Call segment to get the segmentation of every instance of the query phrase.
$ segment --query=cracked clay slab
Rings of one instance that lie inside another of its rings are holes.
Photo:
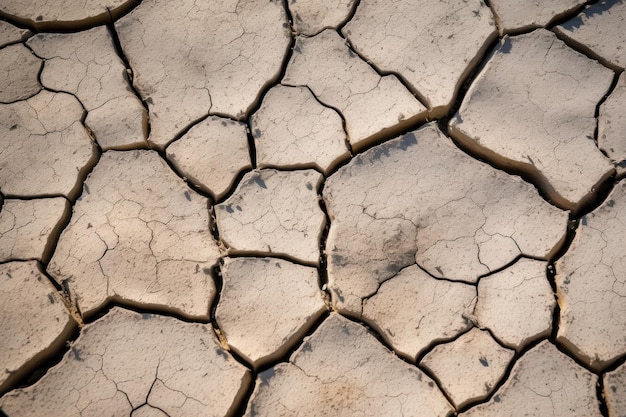
[[[287,3],[293,18],[293,27],[296,33],[308,36],[313,36],[327,28],[335,28],[343,22],[347,18],[353,7],[355,0],[292,0]]]
[[[0,296],[3,301],[0,305],[0,332],[3,336],[0,340],[0,393],[4,392],[7,387],[16,380],[29,374],[39,363],[56,350],[61,349],[76,328],[76,323],[69,313],[61,299],[47,277],[43,275],[35,261],[27,262],[8,262],[0,265]]]
[[[593,374],[580,366],[548,342],[545,341],[524,354],[515,364],[508,379],[504,384],[488,402],[477,406],[459,415],[463,417],[560,417],[564,416],[579,417],[601,417],[596,397],[596,389],[597,377]]]
[[[623,364],[615,370],[605,374],[603,379],[604,385],[604,391],[603,395],[606,400],[608,411],[608,417],[619,417],[626,416],[626,365]]]
[[[46,59],[41,76],[42,85],[56,91],[65,91],[76,96],[88,112],[85,123],[92,131],[102,150],[147,147],[145,139],[147,127],[147,113],[141,102],[134,94],[127,80],[126,68],[114,48],[112,39],[105,27],[98,27],[93,29],[72,34],[45,33],[33,36],[27,43],[38,55]]]
[[[289,28],[282,3],[278,1],[258,0],[243,1],[229,0],[202,2],[187,0],[176,2],[165,0],[145,0],[130,13],[115,23],[122,47],[135,73],[133,83],[149,107],[151,128],[149,140],[156,146],[163,147],[192,122],[211,112],[223,114],[236,118],[243,116],[254,104],[261,89],[279,75],[282,60],[290,41]]]
[[[500,342],[519,351],[530,342],[549,336],[552,328],[553,311],[556,306],[556,301],[551,287],[546,275],[547,263],[530,259],[522,258],[514,264],[503,270],[483,278],[478,282],[478,296],[475,309],[473,313],[480,327],[489,329]]]
[[[289,168],[314,165],[326,173],[341,159],[346,159],[349,155],[346,145],[346,136],[340,115],[334,110],[319,103],[308,88],[278,85],[270,90],[265,96],[260,108],[251,118],[250,124],[257,154],[258,167],[273,167]]]
[[[419,369],[400,360],[379,343],[364,327],[332,313],[294,354],[288,363],[282,363],[260,373],[246,413],[247,417],[260,416],[349,416],[362,415],[395,416],[403,415],[428,417],[444,416],[451,412],[452,408],[433,381]]]
[[[0,49],[0,103],[9,103],[29,98],[38,93],[42,89],[38,77],[42,62],[41,60],[22,44],[13,44]]]
[[[561,315],[557,339],[568,347],[574,355],[597,370],[604,368],[626,353],[626,256],[623,243],[626,232],[626,182],[620,181],[601,206],[581,219],[574,241],[568,251],[556,264],[556,279],[558,301],[561,308]]]
[[[226,200],[214,208],[221,237],[229,249],[229,253],[245,253],[280,254],[292,257],[301,261],[317,265],[319,261],[319,237],[325,225],[325,217],[319,206],[317,188],[322,179],[322,175],[313,170],[280,171],[273,169],[261,169],[245,174],[234,193]]]
[[[209,116],[208,118],[193,127],[179,139],[169,144],[166,150],[166,156],[179,171],[199,189],[219,200],[230,190],[240,172],[251,167],[246,124],[217,116]]]
[[[623,29],[626,16],[626,4],[621,0],[601,0],[585,8],[579,15],[560,25],[555,28],[559,33],[572,40],[581,46],[612,65],[622,68],[626,68],[626,49],[623,45],[626,41],[626,34]]]
[[[187,316],[206,318],[216,289],[209,270],[217,261],[219,251],[210,231],[208,200],[193,191],[171,171],[163,159],[154,151],[107,151],[102,157],[84,184],[83,194],[75,206],[70,224],[63,232],[48,268],[49,272],[59,283],[67,281],[70,290],[83,314],[93,312],[110,297],[119,298],[135,303],[164,306]]]
[[[513,359],[514,351],[502,347],[492,338],[488,332],[474,328],[450,343],[438,345],[428,353],[419,364],[429,369],[441,383],[442,388],[450,397],[457,409],[473,401],[485,399],[491,392],[495,386],[504,376],[509,363]]]
[[[500,31],[503,33],[525,30],[532,28],[547,26],[550,22],[563,16],[585,3],[585,0],[544,0],[540,1],[528,0],[491,0],[490,3],[497,16]]]
[[[514,37],[505,37],[496,48],[487,63],[470,88],[458,112],[450,122],[451,134],[461,142],[494,160],[530,173],[541,187],[562,206],[572,206],[591,191],[594,185],[611,170],[612,166],[594,144],[595,115],[596,105],[607,91],[613,78],[612,71],[568,47],[551,32],[541,29],[531,33]]]
[[[30,31],[26,29],[22,29],[12,25],[9,23],[4,21],[0,21],[0,47],[3,47],[12,43],[16,43],[24,40],[31,35]]]
[[[390,343],[393,348],[412,361],[434,342],[451,339],[472,326],[463,316],[472,311],[476,297],[475,287],[467,284],[436,279],[430,276],[415,265],[405,268],[392,278],[384,282],[373,296],[363,301],[363,318],[380,330],[380,334]]]
[[[79,191],[83,177],[93,161],[96,149],[81,122],[83,108],[76,98],[66,93],[54,93],[44,90],[27,100],[8,104],[0,104],[0,136],[3,140],[3,145],[0,149],[0,188],[4,195],[25,196],[36,196],[62,194],[73,200]]]
[[[604,103],[600,107],[598,119],[598,147],[616,164],[623,168],[626,160],[626,140],[623,138],[626,137],[626,116],[623,110],[626,106],[626,77],[623,72],[619,77],[616,87]]]
[[[56,416],[77,417],[102,416],[105,409],[107,415],[128,416],[134,409],[151,408],[160,409],[170,417],[201,416],[223,416],[232,411],[231,406],[241,399],[242,390],[249,382],[249,372],[232,358],[219,344],[210,326],[196,323],[186,323],[174,318],[136,313],[116,308],[92,324],[85,326],[60,363],[49,370],[44,377],[32,386],[12,391],[0,400],[0,408],[10,416],[27,415],[33,417]],[[156,416],[146,411],[142,409],[143,415]]]
[[[57,226],[66,212],[70,210],[70,204],[65,198],[59,198],[20,200],[9,199],[5,200],[0,211],[0,262],[17,259],[34,259],[42,260],[50,255],[50,245],[58,236]]]
[[[255,366],[283,357],[301,339],[310,327],[327,310],[318,283],[318,273],[316,268],[308,267],[275,258],[243,258],[226,258],[221,270],[223,278],[223,288],[215,315],[219,327],[231,347]]]
[[[313,37],[297,36],[292,56],[282,83],[293,86],[308,86],[316,97],[324,104],[335,108],[343,115],[350,144],[355,148],[361,148],[378,139],[386,129],[394,128],[399,129],[406,125],[426,117],[426,109],[400,82],[394,75],[381,76],[346,45],[346,41],[335,31],[328,29]]]
[[[435,109],[435,114],[443,114],[449,109],[456,93],[468,73],[483,55],[485,50],[496,34],[495,24],[489,7],[479,0],[442,0],[435,2],[427,0],[372,0],[361,2],[354,16],[342,31],[356,51],[383,71],[399,73],[424,99],[430,110]]]
[[[430,125],[373,148],[359,155],[327,179],[323,194],[331,221],[327,245],[329,287],[336,307],[361,314],[361,298],[374,294],[381,283],[397,274],[402,268],[416,263],[433,276],[476,283],[478,277],[508,264],[521,253],[545,259],[564,236],[568,215],[544,201],[530,184],[471,158],[452,145],[434,125]]]

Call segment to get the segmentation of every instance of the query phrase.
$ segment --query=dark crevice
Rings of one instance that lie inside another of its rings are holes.
[[[519,351],[515,353],[515,355],[509,363],[505,371],[502,375],[497,383],[492,387],[490,392],[485,399],[473,401],[459,408],[457,412],[462,413],[478,405],[488,403],[497,395],[502,387],[510,378],[514,368],[518,362],[526,353],[546,340],[545,338],[540,338],[540,339],[530,342]]]
[[[336,28],[337,32],[341,34],[344,28],[354,17],[360,5],[361,1],[362,0],[354,0],[352,7],[352,8],[346,17]]]
[[[228,252],[227,256],[232,259],[241,258],[274,258],[279,259],[295,264],[302,266],[313,268],[319,268],[317,261],[306,261],[296,258],[291,255],[285,253],[273,252],[269,252],[253,250],[239,250],[228,248]]]
[[[109,8],[97,15],[86,17],[80,20],[66,21],[59,20],[39,21],[34,21],[30,19],[16,15],[12,15],[0,9],[0,18],[15,26],[30,30],[34,33],[44,32],[55,33],[74,33],[84,31],[99,26],[108,24],[119,19],[129,13],[140,4],[142,0],[130,0],[111,11]]]
[[[150,147],[151,145],[148,139],[150,136],[151,131],[150,112],[148,104],[143,98],[135,86],[134,81],[134,73],[129,61],[124,51],[122,46],[114,24],[114,20],[109,9],[107,9],[111,18],[111,22],[106,25],[109,34],[112,40],[114,49],[116,53],[121,60],[126,69],[123,75],[129,87],[133,93],[141,103],[145,110],[145,118],[143,127],[144,135],[144,139],[146,146]]]
[[[596,396],[598,403],[599,410],[600,414],[604,417],[610,417],[608,408],[604,394],[605,390],[604,381],[602,375],[598,376],[598,381],[596,385]]]
[[[319,260],[318,275],[319,279],[318,284],[320,289],[325,295],[325,299],[329,308],[331,305],[332,299],[330,291],[328,287],[328,265],[326,245],[331,225],[331,220],[326,205],[326,203],[323,197],[323,190],[325,185],[325,181],[322,181],[318,187],[318,201],[320,209],[324,214],[325,217],[324,222],[324,227],[320,234],[319,241],[319,251],[320,255]]]

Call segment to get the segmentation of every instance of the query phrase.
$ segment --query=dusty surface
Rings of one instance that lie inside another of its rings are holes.
[[[0,294],[0,416],[152,417],[197,416],[539,416],[623,417],[626,413],[626,266],[623,245],[626,223],[625,2],[618,0],[477,1],[223,0],[213,2],[150,0],[24,1],[0,1]]]

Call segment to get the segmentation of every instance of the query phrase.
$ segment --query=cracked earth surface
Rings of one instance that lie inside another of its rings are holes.
[[[622,0],[439,0],[222,0],[213,2],[149,0],[0,0],[0,407],[0,416],[155,417],[194,416],[538,416],[626,417],[626,99],[626,2]]]

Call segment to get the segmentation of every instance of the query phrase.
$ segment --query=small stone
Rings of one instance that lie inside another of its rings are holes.
[[[259,374],[258,381],[249,403],[246,416],[302,415],[311,417],[361,415],[392,416],[402,415],[431,417],[447,415],[453,410],[433,381],[420,370],[403,362],[386,349],[362,327],[336,314],[332,315],[312,334],[294,354],[288,363],[282,363]]]
[[[149,106],[151,130],[149,139],[154,146],[163,147],[192,123],[210,112],[240,118],[253,107],[261,89],[279,76],[282,60],[290,42],[290,33],[285,11],[281,2],[262,0],[224,0],[199,3],[194,0],[174,2],[167,0],[144,0],[131,12],[115,23],[122,47],[134,72],[134,85]]]
[[[52,198],[48,199],[16,200],[11,199],[5,200],[0,213],[0,262],[22,259],[23,260],[36,258],[41,261],[50,255],[48,246],[53,242],[49,240],[58,238],[57,225],[66,212],[70,210],[70,203],[65,198]]]
[[[374,0],[360,3],[355,15],[341,31],[360,54],[382,71],[400,74],[424,99],[426,105],[436,116],[446,114],[456,98],[456,94],[468,74],[479,62],[491,41],[496,35],[495,23],[489,7],[479,0],[441,0],[434,2],[427,0]]]
[[[455,138],[482,153],[491,152],[490,158],[502,164],[532,173],[538,185],[562,206],[571,207],[580,201],[612,167],[594,144],[595,114],[596,106],[611,84],[613,73],[605,67],[568,47],[551,32],[544,30],[537,30],[528,34],[504,38],[500,43],[468,91],[458,112],[450,123],[451,133]]]
[[[382,334],[397,351],[413,360],[435,342],[453,338],[471,326],[463,316],[473,310],[476,294],[475,288],[470,285],[440,280],[431,277],[414,265],[404,269],[391,279],[383,283],[377,293],[363,302],[363,317],[380,329]]]
[[[336,31],[325,30],[314,37],[297,36],[293,53],[282,82],[294,86],[308,86],[321,103],[339,110],[345,119],[346,130],[351,145],[358,149],[378,140],[385,130],[391,128],[400,129],[404,126],[426,117],[426,109],[400,82],[394,75],[380,76],[377,72],[350,49]]]
[[[626,233],[626,181],[620,181],[600,207],[583,217],[576,232],[576,236],[568,251],[556,264],[556,272],[557,296],[561,311],[557,340],[563,344],[582,361],[599,371],[626,354],[626,254],[623,249],[623,237]]]
[[[478,297],[474,313],[480,326],[489,329],[500,342],[519,351],[532,341],[549,336],[552,328],[552,317],[556,302],[552,289],[546,277],[546,262],[537,261],[528,259],[521,259],[513,265],[501,271],[489,276],[481,278],[478,284]]]
[[[313,36],[327,28],[337,28],[342,22],[346,20],[353,7],[355,0],[299,0],[295,1],[291,0],[288,4],[290,10],[293,17],[293,26],[296,32],[308,36]]]
[[[215,116],[210,116],[205,120],[191,128],[183,137],[172,143],[166,148],[166,156],[178,170],[201,190],[219,200],[230,190],[240,172],[251,167],[246,128],[246,124]]]
[[[553,0],[531,1],[509,0],[491,0],[491,4],[499,22],[501,33],[526,30],[533,28],[544,27],[555,20],[561,18],[586,2],[583,0]]]
[[[222,203],[216,206],[215,210],[220,236],[230,249],[229,253],[251,252],[255,253],[288,255],[301,261],[317,265],[319,261],[319,237],[324,227],[325,217],[319,206],[317,188],[322,179],[321,175],[314,170],[282,171],[271,169],[263,169],[250,172],[244,175],[233,195]]]
[[[29,39],[28,44],[38,55],[46,59],[41,78],[43,85],[53,90],[71,93],[79,99],[88,112],[85,123],[93,132],[98,143],[103,150],[114,149],[126,149],[146,147],[147,112],[133,92],[123,74],[126,68],[114,49],[113,42],[106,28],[102,26],[93,29],[73,34],[55,34],[51,33],[39,34]]]
[[[0,340],[0,362],[2,366],[0,373],[0,393],[4,392],[11,385],[21,378],[28,375],[45,359],[61,349],[76,328],[76,323],[65,307],[56,290],[42,273],[34,260],[26,262],[12,262],[0,264],[0,295],[3,301],[0,305],[0,332],[3,336]],[[27,412],[22,415],[33,415]]]
[[[106,316],[83,328],[80,336],[72,345],[59,364],[52,368],[34,385],[12,391],[0,399],[0,407],[9,415],[85,417],[107,415],[135,415],[132,409],[148,407],[160,410],[169,417],[196,416],[222,416],[231,413],[249,382],[249,372],[232,358],[218,343],[210,326],[196,323],[186,323],[171,317],[149,316],[114,308]],[[144,416],[154,417],[164,415],[142,411]]]
[[[475,328],[449,343],[438,345],[428,353],[420,363],[431,371],[437,378],[457,409],[463,407],[471,402],[483,400],[490,394],[495,386],[505,374],[509,363],[514,358],[514,351],[502,347],[486,332]]]
[[[190,190],[182,180],[173,174],[165,162],[154,151],[107,151],[102,157],[86,181],[83,194],[74,207],[71,222],[63,232],[48,268],[51,275],[59,282],[66,281],[83,314],[91,314],[111,298],[126,300],[130,302],[164,306],[188,317],[206,319],[215,293],[215,285],[208,271],[217,261],[219,251],[209,229],[209,216],[207,199]]]
[[[597,376],[579,366],[571,359],[560,352],[549,342],[545,341],[526,353],[516,362],[508,379],[504,384],[487,403],[481,404],[459,415],[463,417],[498,417],[503,416],[520,417],[570,416],[575,417],[601,417],[596,397],[596,390]]]
[[[73,200],[82,187],[81,183],[86,172],[93,164],[96,150],[81,122],[83,109],[77,99],[67,93],[54,93],[44,90],[27,100],[9,104],[0,104],[0,136],[4,142],[0,154],[0,187],[4,195],[19,196],[37,196],[62,194]]]
[[[38,58],[27,48],[21,44],[14,44],[0,49],[0,103],[9,103],[30,98],[36,94],[42,89],[38,79],[39,71],[43,62]]]
[[[614,90],[604,103],[600,107],[598,122],[598,147],[607,154],[610,159],[616,164],[621,165],[626,159],[626,142],[624,138],[626,135],[626,117],[622,111],[626,106],[626,78],[622,73]]]
[[[614,371],[605,374],[603,378],[604,388],[603,394],[606,401],[608,412],[608,417],[618,417],[626,415],[626,365],[623,364]]]
[[[345,145],[346,137],[342,124],[342,119],[336,111],[321,105],[306,87],[289,87],[280,85],[271,89],[264,98],[261,106],[251,119],[251,126],[257,153],[257,162],[260,168],[271,167],[291,168],[306,165],[314,165],[319,169],[327,173],[338,160],[347,158],[349,154]]]
[[[555,28],[557,32],[590,50],[593,55],[599,56],[611,64],[626,69],[626,50],[623,46],[626,41],[626,33],[622,30],[626,14],[626,3],[614,0],[602,0],[588,6],[577,16]]]
[[[301,339],[309,328],[326,310],[322,294],[318,286],[318,274],[316,269],[299,265],[276,258],[226,258],[222,268],[223,288],[215,315],[218,325],[232,348],[257,367],[264,363],[281,358]]]

